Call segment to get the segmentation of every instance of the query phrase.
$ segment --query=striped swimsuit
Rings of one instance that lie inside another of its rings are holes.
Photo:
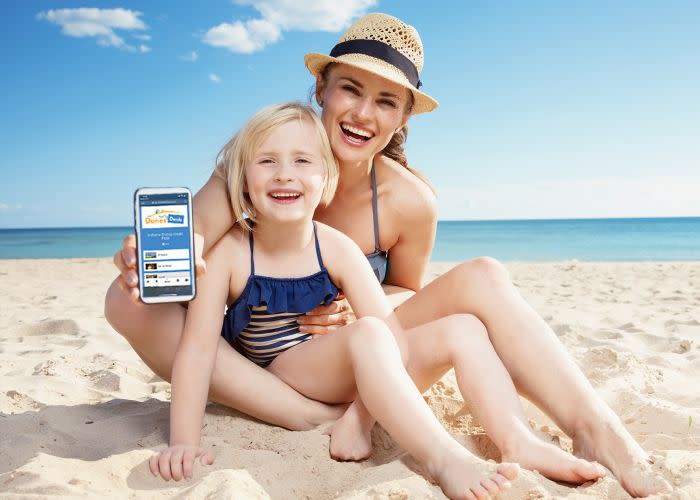
[[[321,304],[326,305],[330,304],[338,293],[338,289],[332,282],[322,261],[315,222],[313,226],[314,231],[315,245],[320,271],[310,276],[299,278],[279,278],[256,275],[254,265],[254,243],[252,230],[249,235],[251,261],[250,266],[250,275],[243,291],[236,301],[226,310],[221,334],[231,345],[243,355],[260,366],[268,366],[276,356],[288,349],[311,338],[310,334],[301,333],[296,319]]]

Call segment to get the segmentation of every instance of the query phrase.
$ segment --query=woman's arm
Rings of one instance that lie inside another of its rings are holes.
[[[202,422],[212,373],[216,356],[226,300],[229,294],[231,273],[230,266],[231,245],[229,238],[225,238],[213,247],[209,255],[211,272],[198,280],[197,297],[190,303],[183,333],[174,358],[171,378],[170,445],[168,449],[160,453],[157,459],[152,460],[152,471],[166,479],[173,478],[177,480],[190,475],[194,458],[204,452],[199,446]]]
[[[422,280],[429,261],[434,243],[437,226],[437,218],[438,214],[436,198],[427,186],[417,179],[412,183],[403,183],[399,185],[400,189],[393,190],[390,205],[392,222],[398,227],[399,236],[396,242],[389,250],[389,260],[385,284],[416,291],[422,287]],[[410,298],[406,296],[403,300]]]

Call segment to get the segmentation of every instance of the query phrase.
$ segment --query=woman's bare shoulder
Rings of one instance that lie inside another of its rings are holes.
[[[323,252],[326,249],[335,254],[344,250],[359,248],[353,240],[340,231],[330,226],[320,222],[315,221],[320,246]]]
[[[431,187],[423,180],[415,174],[397,162],[383,155],[377,162],[379,166],[377,170],[377,180],[380,196],[387,194],[388,208],[395,214],[400,214],[402,218],[415,222],[425,220],[431,220],[437,218],[437,201],[436,196]]]

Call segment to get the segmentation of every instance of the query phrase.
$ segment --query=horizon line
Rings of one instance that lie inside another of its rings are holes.
[[[695,216],[680,216],[626,217],[574,217],[552,218],[534,218],[512,219],[439,219],[437,223],[444,222],[534,222],[557,221],[563,221],[622,220],[651,220],[674,219],[700,219],[700,215]],[[26,230],[49,229],[99,229],[122,228],[129,228],[133,229],[133,225],[114,225],[98,226],[87,225],[83,226],[46,226],[24,227],[0,227],[0,230]]]

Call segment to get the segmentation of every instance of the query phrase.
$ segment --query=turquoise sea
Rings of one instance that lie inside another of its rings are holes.
[[[572,259],[583,261],[637,261],[700,260],[700,217],[679,218],[574,219],[566,220],[472,221],[441,221],[438,225],[436,244],[431,257],[431,261],[460,261],[482,255],[488,255],[504,261],[552,261]],[[120,247],[122,238],[131,231],[130,227],[0,229],[0,258],[60,258],[109,257]]]

